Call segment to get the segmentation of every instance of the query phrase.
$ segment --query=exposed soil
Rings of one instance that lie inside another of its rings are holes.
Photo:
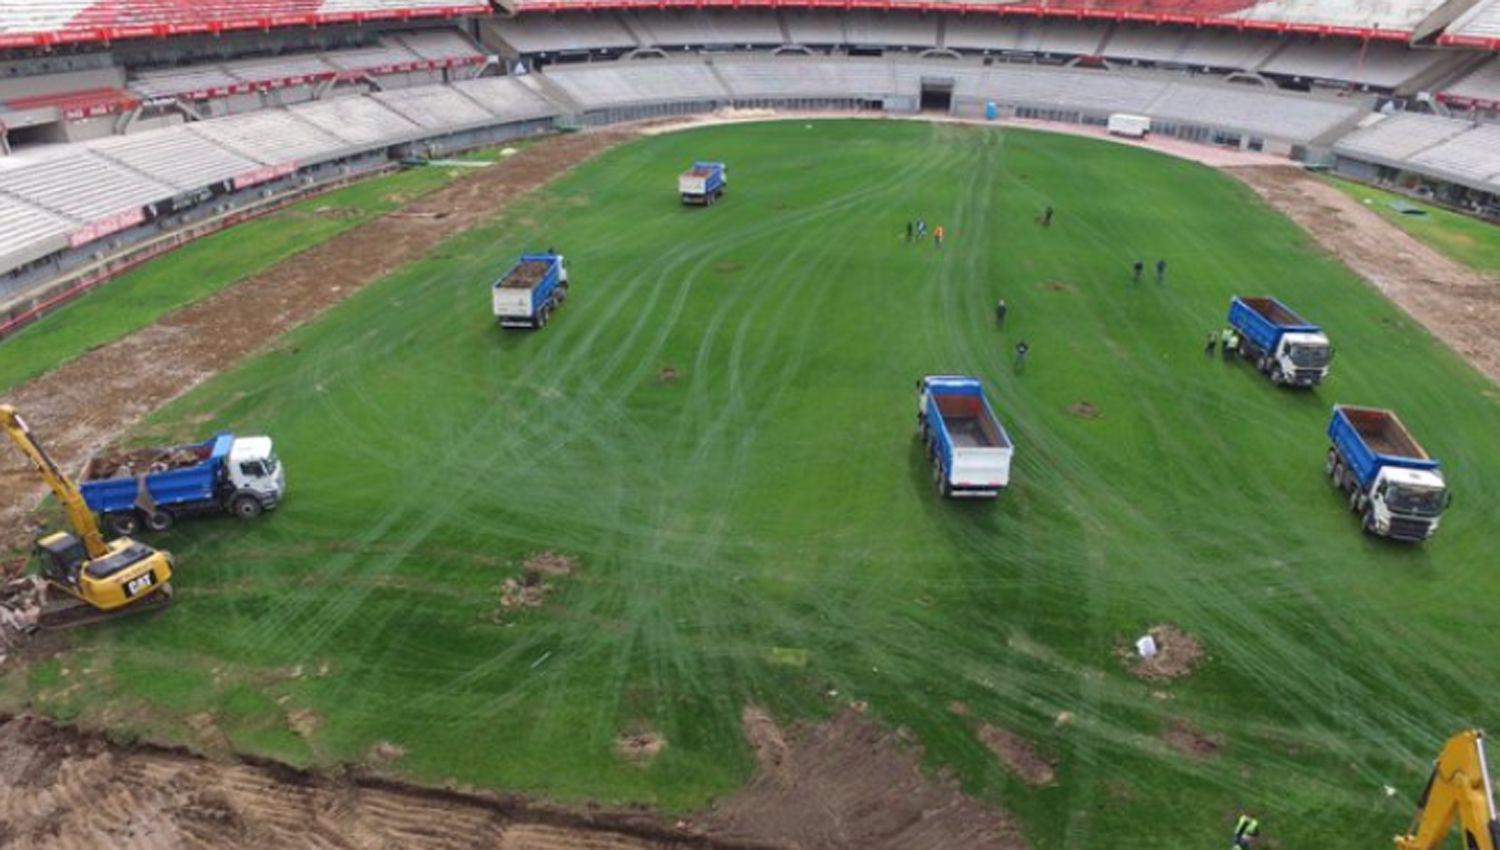
[[[987,748],[1013,773],[1031,786],[1043,786],[1053,784],[1056,779],[1054,767],[1048,760],[1041,756],[1030,742],[1011,731],[988,724],[982,724],[978,730],[978,735]]]
[[[1101,414],[1100,410],[1093,404],[1087,400],[1083,400],[1071,405],[1067,406],[1066,411],[1075,416],[1086,419],[1097,419]]]
[[[922,770],[920,749],[906,742],[898,732],[882,728],[852,708],[826,723],[783,732],[765,712],[747,707],[741,721],[758,759],[759,772],[750,785],[702,817],[693,825],[719,838],[801,850],[980,850],[1018,850],[1030,847],[1009,814],[965,796],[949,776],[931,776]]]
[[[1500,323],[1500,280],[1467,268],[1432,249],[1338,189],[1297,167],[1225,169],[1310,233],[1334,255],[1493,380],[1500,381],[1500,337],[1492,332]]]
[[[1162,739],[1178,751],[1196,758],[1205,759],[1218,756],[1222,746],[1218,737],[1204,733],[1181,719],[1173,719],[1162,732]]]
[[[523,563],[523,570],[526,574],[557,576],[570,575],[578,569],[578,561],[572,557],[548,550],[535,553],[527,557]]]
[[[1065,282],[1059,281],[1050,281],[1043,284],[1043,289],[1052,292],[1069,292],[1073,291],[1073,286]]]
[[[615,739],[615,751],[621,758],[634,763],[644,765],[653,760],[667,745],[666,739],[658,733],[648,730],[623,733]]]
[[[679,371],[674,367],[668,366],[661,369],[659,373],[659,377],[662,382],[669,383],[676,381],[679,376]]]
[[[551,264],[537,260],[528,260],[520,263],[502,280],[501,286],[505,288],[531,289],[544,278]]]
[[[643,811],[590,809],[582,812],[519,799],[422,788],[356,772],[330,778],[273,765],[214,763],[175,749],[141,746],[126,747],[32,718],[0,719],[0,846],[10,849],[131,847],[140,850],[237,850],[338,848],[424,850],[688,850],[729,850],[754,846],[686,834]]]
[[[156,324],[89,352],[7,394],[5,398],[26,416],[56,461],[65,469],[77,470],[89,453],[111,442],[151,412],[272,343],[281,334],[312,319],[356,291],[431,251],[441,241],[485,222],[507,203],[555,178],[572,167],[633,136],[633,131],[613,130],[562,135],[527,147],[500,167],[470,170],[454,182],[406,206],[404,213],[444,213],[443,217],[384,217],[355,228],[161,319]],[[25,486],[0,488],[0,549],[27,545],[25,521],[44,493],[39,481]],[[25,475],[20,453],[0,452],[0,476]]]
[[[553,586],[545,581],[536,573],[523,573],[521,578],[506,578],[500,586],[500,606],[502,611],[520,608],[531,608],[540,607],[553,590]]]
[[[1142,658],[1135,651],[1133,642],[1122,642],[1117,648],[1117,654],[1123,658],[1130,672],[1137,677],[1151,681],[1164,681],[1188,676],[1205,657],[1205,652],[1196,637],[1171,625],[1162,624],[1149,628],[1148,633],[1156,640],[1157,654],[1150,658]]]
[[[95,457],[87,465],[83,478],[90,481],[111,478],[125,478],[192,466],[206,459],[212,451],[206,446],[181,446],[162,448],[149,448],[131,451],[113,451]]]

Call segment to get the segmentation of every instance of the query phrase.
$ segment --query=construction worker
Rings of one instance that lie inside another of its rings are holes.
[[[1233,337],[1233,331],[1227,327],[1222,329],[1219,335],[1220,346],[1223,357],[1227,360],[1229,356],[1230,348]]]
[[[1044,228],[1048,228],[1052,222],[1054,211],[1053,207],[1051,205],[1047,205],[1043,212],[1041,223]]]
[[[1004,324],[1008,308],[1005,300],[1002,298],[998,300],[995,311],[996,320],[998,329],[1003,329]]]
[[[1141,279],[1144,268],[1144,264],[1143,261],[1138,259],[1134,262],[1132,267],[1133,275],[1133,281],[1139,283]]]
[[[945,232],[942,225],[937,225],[934,230],[935,245],[939,250],[942,246]]]
[[[906,240],[908,243],[913,242],[915,227],[914,223],[909,219],[906,224]]]
[[[1248,850],[1251,846],[1259,831],[1259,823],[1257,819],[1242,813],[1238,818],[1233,835],[1232,850]]]
[[[916,238],[918,241],[925,236],[927,228],[925,219],[919,217],[916,221]]]
[[[1240,339],[1238,333],[1231,329],[1228,334],[1227,342],[1225,342],[1222,353],[1223,359],[1227,361],[1232,359],[1237,351],[1240,343]]]
[[[1016,343],[1015,350],[1014,370],[1018,375],[1024,370],[1029,352],[1029,346],[1024,339]]]
[[[1165,259],[1159,259],[1156,264],[1156,282],[1160,284],[1164,283],[1167,266]]]
[[[1207,356],[1212,356],[1215,350],[1219,335],[1214,332],[1210,331],[1207,335],[1204,353]]]

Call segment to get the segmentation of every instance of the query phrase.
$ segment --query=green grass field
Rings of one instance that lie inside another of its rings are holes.
[[[1483,495],[1500,489],[1500,392],[1235,182],[1203,167],[1108,143],[1026,132],[899,122],[749,124],[654,137],[616,150],[345,303],[263,356],[160,412],[138,438],[186,437],[216,426],[275,435],[292,487],[282,511],[255,525],[208,519],[173,533],[179,603],[163,616],[81,634],[77,651],[7,680],[6,700],[140,734],[202,744],[217,729],[233,747],[304,764],[359,760],[380,740],[408,748],[395,767],[414,778],[688,810],[740,786],[753,768],[737,722],[742,704],[756,702],[785,720],[825,717],[849,700],[866,700],[875,719],[914,730],[934,767],[950,766],[972,792],[1016,812],[1037,848],[1221,846],[1236,811],[1255,811],[1278,847],[1383,847],[1407,822],[1439,741],[1465,724],[1497,726],[1496,515]],[[1393,406],[1446,466],[1456,501],[1438,538],[1420,548],[1366,539],[1322,475],[1327,410],[1334,401]],[[982,376],[1018,447],[1013,490],[995,504],[938,501],[914,433],[914,379],[938,371]],[[1340,352],[1330,382],[1312,394],[1278,390],[1248,368],[1203,357],[1202,343],[1235,292],[1275,293],[1327,327]],[[503,333],[491,324],[486,283],[520,250],[548,245],[570,255],[575,294],[544,332]],[[1190,679],[1152,686],[1125,674],[1116,645],[1163,621],[1196,633],[1211,657]],[[541,609],[497,615],[500,583],[542,548],[573,554],[584,564]],[[1058,762],[1057,785],[1033,790],[1008,774],[972,736],[978,719],[1019,731]],[[680,208],[672,188],[682,164],[711,156],[731,163],[732,193],[711,211]],[[624,763],[611,752],[615,735],[640,725],[661,731],[670,745],[648,768]],[[1176,717],[1222,740],[1216,759],[1180,755],[1159,734]],[[949,231],[945,248],[903,243],[903,223],[918,214]],[[1167,285],[1129,282],[1129,262],[1170,260]],[[1024,337],[1033,353],[1025,375],[1011,373],[1009,348]],[[1011,306],[1003,334],[993,327],[991,305],[1002,294]],[[1033,223],[1045,203],[1059,211],[1049,231]],[[1099,408],[1094,420],[1067,411],[1080,400]]]
[[[1482,272],[1500,275],[1500,236],[1495,225],[1402,195],[1329,176],[1329,183],[1377,212],[1383,218],[1396,224],[1418,239],[1454,260]],[[1393,201],[1416,207],[1425,212],[1424,216],[1405,215],[1389,205]]]
[[[127,273],[64,309],[48,315],[5,340],[0,348],[0,390],[11,389],[95,347],[102,346],[149,325],[167,313],[213,294],[225,287],[407,203],[450,182],[461,170],[450,168],[422,168],[381,176],[305,200],[227,231],[207,236]]]

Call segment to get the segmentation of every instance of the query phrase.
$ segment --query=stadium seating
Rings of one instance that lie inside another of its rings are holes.
[[[1445,33],[1438,39],[1440,43],[1454,45],[1468,45],[1495,49],[1500,48],[1500,0],[1478,0],[1480,1],[1448,26]]]
[[[615,49],[624,50],[640,46],[635,37],[624,27],[616,13],[610,12],[570,12],[562,15],[526,15],[497,25],[496,30],[505,41],[518,51],[524,53],[543,53]]]
[[[1500,125],[1480,125],[1413,155],[1408,159],[1416,170],[1440,174],[1471,185],[1477,182],[1493,192],[1500,192]]]
[[[472,100],[447,86],[435,85],[374,93],[371,98],[418,126],[430,131],[451,131],[495,122],[495,116]]]
[[[1305,78],[1352,82],[1393,89],[1449,58],[1445,53],[1429,50],[1415,50],[1396,44],[1347,40],[1299,39],[1286,46],[1260,69],[1266,73]]]
[[[0,194],[0,268],[9,269],[42,257],[49,253],[67,247],[67,236],[77,226],[53,214],[23,201]]]
[[[1339,141],[1335,148],[1339,153],[1385,164],[1399,165],[1413,155],[1468,131],[1473,126],[1470,122],[1430,115],[1411,113],[1396,113],[1376,120]]]
[[[287,108],[292,114],[354,147],[363,148],[390,144],[395,141],[413,138],[423,134],[423,128],[371,97],[351,96],[294,105]]]
[[[513,77],[487,77],[453,83],[453,88],[498,116],[510,120],[528,120],[556,116],[560,111],[556,105],[542,98]]]
[[[348,147],[345,142],[284,110],[265,110],[187,125],[186,129],[223,146],[240,155],[269,166],[290,164],[310,164],[338,156]]]
[[[788,9],[781,14],[792,43],[808,45],[840,45],[849,43],[845,32],[843,15],[839,12],[827,11]]]
[[[1461,106],[1472,104],[1493,108],[1500,104],[1500,58],[1489,60],[1444,89],[1441,93],[1442,100]]]
[[[846,13],[844,26],[847,43],[854,45],[887,46],[900,46],[928,48],[937,46],[938,16],[882,12],[856,9]]]
[[[654,46],[700,45],[705,46],[772,46],[781,44],[785,40],[773,13],[761,11],[728,11],[706,15],[701,13],[668,11],[648,14],[625,13],[624,19],[629,28],[640,35],[643,43]]]
[[[134,37],[354,21],[485,13],[490,5],[480,0],[194,0],[25,0],[0,4],[0,46],[44,45],[59,41],[108,41]]]
[[[670,63],[657,60],[645,60],[591,65],[559,66],[548,71],[547,78],[558,85],[569,97],[586,108],[593,109],[638,104],[725,98],[726,91],[706,65],[700,62]]]
[[[30,164],[25,167],[0,171],[0,192],[19,198],[82,223],[90,223],[133,211],[143,206],[168,199],[178,193],[176,189],[114,164],[85,150],[74,150],[65,155]]]
[[[86,143],[87,147],[96,154],[183,192],[226,181],[258,169],[259,164],[180,127],[170,127],[123,136],[115,136]]]

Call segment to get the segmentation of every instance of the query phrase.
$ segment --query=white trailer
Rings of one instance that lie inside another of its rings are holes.
[[[1133,138],[1143,138],[1147,136],[1150,130],[1151,121],[1149,117],[1123,113],[1114,113],[1109,116],[1107,127],[1109,134]]]

